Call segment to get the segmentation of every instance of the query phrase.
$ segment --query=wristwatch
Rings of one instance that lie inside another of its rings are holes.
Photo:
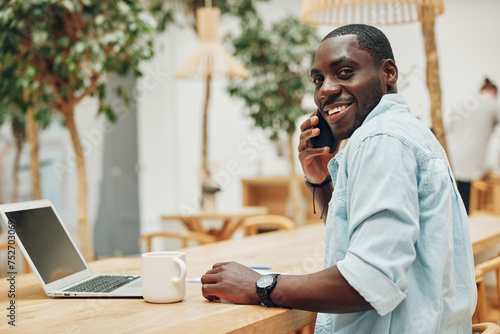
[[[273,307],[277,306],[271,301],[269,295],[275,287],[277,282],[277,277],[281,274],[271,274],[269,275],[264,275],[259,278],[256,283],[256,291],[261,301],[260,305],[267,307]]]

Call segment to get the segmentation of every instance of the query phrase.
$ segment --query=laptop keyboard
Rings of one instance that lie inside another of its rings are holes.
[[[80,292],[101,293],[105,293],[113,291],[120,287],[133,281],[139,278],[141,276],[124,276],[104,275],[100,275],[87,281],[64,290],[64,292]]]

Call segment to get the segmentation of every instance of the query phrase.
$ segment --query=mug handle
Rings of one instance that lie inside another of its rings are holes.
[[[185,262],[178,258],[174,258],[174,261],[180,266],[181,272],[180,277],[176,278],[172,278],[172,282],[175,284],[184,281],[187,272]]]

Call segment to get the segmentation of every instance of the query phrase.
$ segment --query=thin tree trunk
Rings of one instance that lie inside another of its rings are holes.
[[[89,231],[88,218],[87,195],[87,185],[85,165],[85,159],[83,150],[79,136],[74,118],[74,106],[69,106],[63,113],[72,141],[76,159],[78,182],[78,233],[80,241],[80,248],[86,260],[94,260],[94,254],[93,247]]]
[[[30,153],[32,181],[32,197],[35,201],[42,198],[40,178],[40,164],[38,152],[39,152],[38,125],[33,117],[33,108],[28,108],[25,117],[25,130],[26,134],[30,147]]]
[[[203,187],[210,178],[210,172],[208,168],[208,109],[210,97],[211,74],[209,73],[206,79],[206,89],[205,102],[203,112],[202,145],[202,165],[201,198],[201,207],[204,208],[205,202]]]
[[[4,192],[1,190],[3,189],[2,184],[4,180],[3,174],[4,172],[4,164],[6,160],[5,158],[8,151],[9,151],[10,146],[7,142],[6,144],[3,148],[0,154],[0,204],[4,203]]]
[[[14,181],[12,193],[11,202],[14,203],[18,201],[19,185],[19,175],[18,177],[20,166],[20,160],[22,149],[22,140],[20,143],[16,138],[16,150],[15,155],[13,172],[13,176],[12,176]]]
[[[295,169],[295,165],[293,139],[293,134],[288,134],[289,157],[291,169],[290,173],[289,188],[290,190],[289,195],[289,199],[293,206],[293,219],[298,226],[304,225],[305,221],[304,208],[303,204],[301,191],[299,181]]]
[[[434,20],[429,20],[425,18],[432,14],[431,12],[432,8],[423,6],[422,11],[422,30],[425,48],[427,65],[426,70],[426,81],[430,97],[430,106],[433,132],[445,151],[447,153],[447,147],[445,134],[442,117],[441,91],[439,71],[439,65],[436,45],[434,24]]]
[[[23,125],[17,118],[13,117],[12,122],[12,129],[15,141],[15,150],[16,148],[14,163],[13,174],[13,178],[14,182],[12,195],[11,202],[17,202],[19,194],[19,179],[20,161],[23,145],[26,138]]]

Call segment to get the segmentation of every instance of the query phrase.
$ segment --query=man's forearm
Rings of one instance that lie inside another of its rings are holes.
[[[274,304],[284,307],[326,313],[347,313],[363,311],[373,308],[343,277],[336,267],[331,267],[314,274],[304,275],[282,275],[278,277],[277,283],[275,289],[271,292],[270,297]]]

